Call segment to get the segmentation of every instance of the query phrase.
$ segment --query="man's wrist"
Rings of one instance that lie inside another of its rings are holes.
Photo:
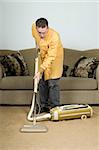
[[[39,71],[41,75],[42,74],[43,74],[44,71],[42,67],[41,66]]]

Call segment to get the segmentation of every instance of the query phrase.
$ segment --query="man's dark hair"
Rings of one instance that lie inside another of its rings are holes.
[[[48,28],[48,23],[47,19],[44,18],[40,18],[36,20],[36,26],[39,27],[43,28],[47,26]]]

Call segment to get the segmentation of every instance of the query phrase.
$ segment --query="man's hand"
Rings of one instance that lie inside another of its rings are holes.
[[[40,79],[40,72],[37,72],[33,78],[35,80],[36,79],[38,83]]]

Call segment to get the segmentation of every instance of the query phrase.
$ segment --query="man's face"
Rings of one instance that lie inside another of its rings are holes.
[[[41,38],[45,38],[46,35],[48,31],[48,27],[47,26],[43,28],[41,27],[37,27],[37,32],[38,30],[39,35]]]

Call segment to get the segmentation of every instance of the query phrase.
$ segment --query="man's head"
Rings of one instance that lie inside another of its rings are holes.
[[[41,38],[44,38],[46,35],[48,31],[48,23],[47,19],[43,18],[39,18],[38,20],[37,18],[36,24],[36,28]]]

